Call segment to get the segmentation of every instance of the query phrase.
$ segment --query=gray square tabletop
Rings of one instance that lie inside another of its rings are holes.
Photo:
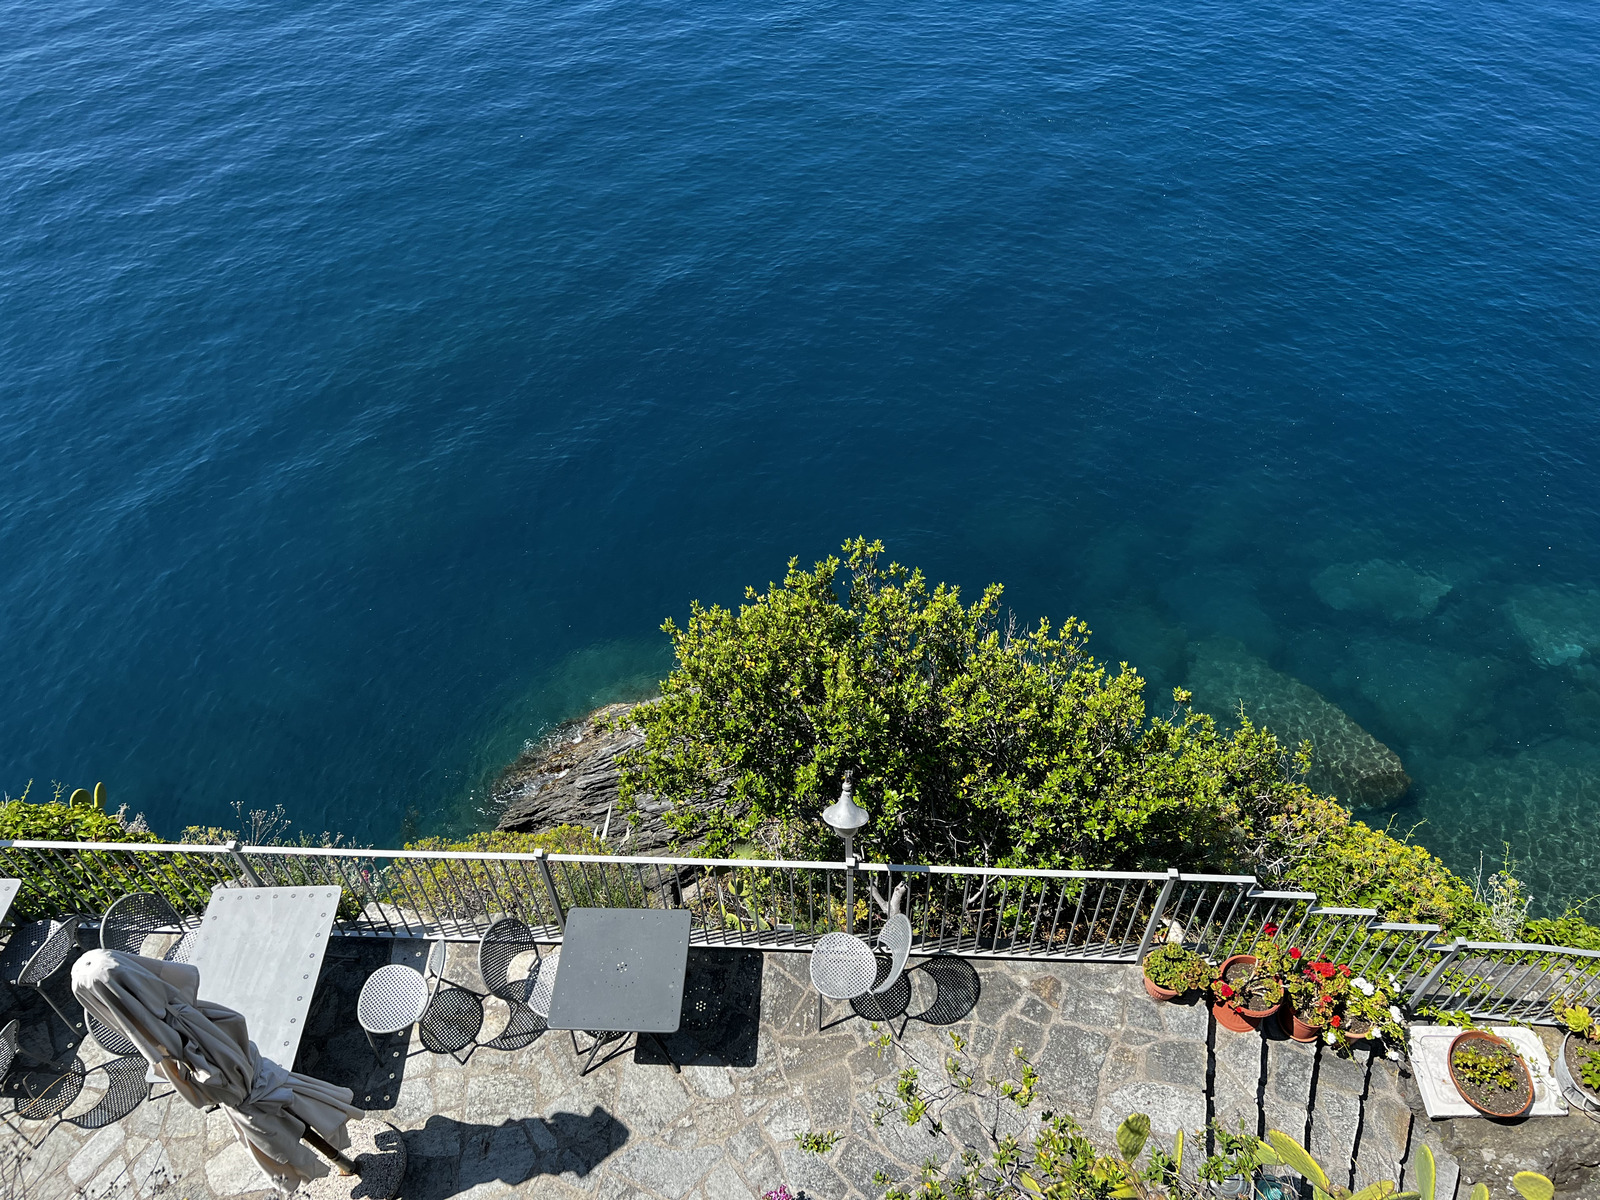
[[[549,1028],[644,1033],[671,1033],[679,1029],[690,932],[689,910],[653,910],[574,908],[567,914],[548,1021]]]
[[[12,878],[0,878],[0,923],[8,917],[10,909],[20,888],[20,880]]]
[[[199,970],[199,996],[234,1009],[246,1018],[248,1031],[263,1057],[292,1069],[338,907],[341,889],[335,886],[262,888],[215,888],[199,929],[191,961]]]

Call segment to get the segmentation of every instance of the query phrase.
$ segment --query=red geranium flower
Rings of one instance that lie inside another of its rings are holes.
[[[1225,983],[1220,983],[1218,990],[1223,999],[1231,999],[1235,994],[1234,989],[1229,985]]]
[[[1263,933],[1268,936],[1275,936],[1279,930],[1279,926],[1270,922],[1263,925]]]
[[[1316,971],[1318,975],[1325,979],[1331,979],[1335,973],[1335,969],[1332,964],[1324,962],[1320,962],[1312,964],[1312,969]]]
[[[1339,1015],[1335,1015],[1330,1018],[1330,1025],[1334,1028],[1339,1028],[1342,1023],[1342,1019]]]
[[[1291,947],[1288,952],[1291,959],[1298,960],[1303,956],[1303,951],[1297,947]]]
[[[1352,973],[1351,968],[1347,965],[1341,965],[1339,968],[1340,974],[1345,977],[1350,977]]]

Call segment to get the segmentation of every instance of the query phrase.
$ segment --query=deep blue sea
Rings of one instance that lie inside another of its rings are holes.
[[[886,540],[892,556],[974,590],[996,579],[1021,618],[1083,616],[1103,656],[1135,662],[1162,692],[1209,666],[1311,687],[1399,755],[1415,785],[1389,816],[1469,874],[1508,844],[1545,909],[1600,889],[1600,18],[1578,0],[1343,3],[667,0],[111,3],[0,0],[0,786],[100,781],[162,833],[282,802],[298,825],[373,842],[482,822],[486,781],[528,742],[600,701],[643,692],[670,662],[658,624],[698,600],[727,603],[860,532]]]

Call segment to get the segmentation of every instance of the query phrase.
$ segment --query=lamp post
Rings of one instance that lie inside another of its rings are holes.
[[[853,854],[853,838],[856,832],[867,823],[870,814],[853,800],[853,772],[846,770],[839,799],[825,809],[822,814],[823,821],[844,841],[846,889],[846,933],[853,933],[854,915],[854,879],[856,860]]]

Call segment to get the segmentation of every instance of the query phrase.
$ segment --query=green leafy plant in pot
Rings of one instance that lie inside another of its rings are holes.
[[[1147,954],[1143,963],[1143,978],[1146,991],[1155,1000],[1174,1000],[1188,993],[1208,988],[1216,976],[1215,968],[1201,956],[1178,943],[1169,942],[1156,947]]]
[[[1486,1116],[1509,1119],[1524,1115],[1533,1103],[1534,1091],[1532,1076],[1525,1062],[1511,1045],[1494,1034],[1479,1030],[1466,1030],[1452,1041],[1447,1058],[1451,1078],[1460,1093],[1467,1102]]]
[[[1567,998],[1558,998],[1552,1002],[1553,1013],[1567,1030],[1562,1046],[1555,1057],[1554,1074],[1564,1093],[1570,1101],[1592,1111],[1600,1111],[1600,1022],[1588,1007]]]
[[[1256,953],[1229,956],[1217,969],[1217,977],[1210,985],[1213,1015],[1219,1024],[1237,1032],[1248,1032],[1259,1027],[1260,1023],[1277,1012],[1285,994],[1282,976],[1270,960],[1276,952],[1269,940],[1261,940],[1255,947]],[[1262,930],[1265,939],[1276,937],[1279,927],[1269,922]]]

